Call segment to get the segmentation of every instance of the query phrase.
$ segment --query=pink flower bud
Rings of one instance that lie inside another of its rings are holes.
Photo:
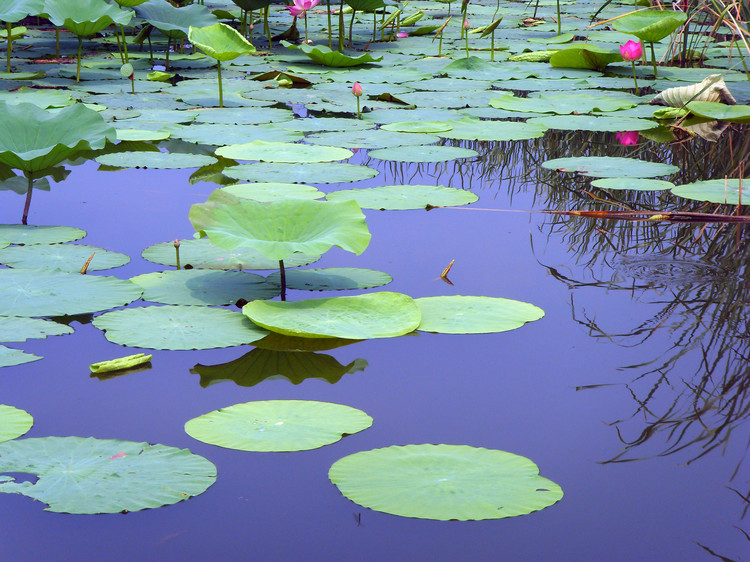
[[[360,82],[355,82],[352,88],[352,92],[354,96],[358,97],[362,95],[363,91],[362,86],[358,83]]]
[[[404,32],[399,32],[397,35],[398,38],[404,38],[408,37],[408,33]]]
[[[463,22],[463,27],[465,30],[469,30],[470,29],[470,25],[469,21],[465,19]]]
[[[631,40],[620,46],[620,52],[624,60],[628,62],[634,61],[642,57],[642,46],[640,42],[635,42]]]

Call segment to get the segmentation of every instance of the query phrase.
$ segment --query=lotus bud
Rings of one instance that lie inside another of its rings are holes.
[[[398,38],[404,38],[408,37],[408,33],[404,32],[399,32],[397,35]]]
[[[358,97],[362,95],[363,91],[362,87],[359,82],[355,82],[352,88],[352,92],[354,96]]]
[[[468,31],[470,28],[470,24],[468,20],[466,18],[463,22],[463,29]]]
[[[642,55],[642,46],[640,42],[635,42],[629,39],[625,44],[620,46],[620,52],[622,56],[625,61],[630,62],[640,59]]]

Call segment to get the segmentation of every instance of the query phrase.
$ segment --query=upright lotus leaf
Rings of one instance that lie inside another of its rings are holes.
[[[42,170],[56,165],[81,150],[95,150],[103,148],[108,140],[113,143],[116,139],[116,131],[95,111],[79,103],[54,112],[44,110],[33,104],[0,104],[0,162],[28,173]]]
[[[45,0],[0,0],[0,22],[5,22],[8,43],[7,48],[7,72],[11,73],[11,65],[12,41],[15,37],[15,34],[11,32],[11,24],[20,21],[30,15],[38,15],[43,11]]]
[[[221,62],[235,59],[241,55],[255,52],[255,47],[233,28],[222,23],[202,27],[190,26],[188,34],[189,41],[217,61],[217,67],[219,91],[219,106],[223,108],[223,97],[221,73]]]
[[[381,61],[383,57],[374,58],[369,53],[365,53],[357,57],[348,56],[338,51],[335,51],[323,45],[313,46],[304,44],[299,46],[283,41],[281,44],[291,50],[296,50],[301,52],[318,64],[330,67],[349,67],[358,66],[369,63]]]
[[[353,200],[339,203],[301,199],[277,201],[266,203],[237,197],[222,190],[215,190],[206,203],[193,205],[188,215],[195,229],[203,235],[207,235],[214,245],[229,249],[243,247],[256,250],[270,259],[283,260],[298,252],[309,254],[320,254],[327,251],[334,245],[358,255],[362,253],[369,244],[370,234],[360,207]]]
[[[187,37],[191,26],[199,28],[218,24],[219,20],[204,5],[192,4],[177,8],[165,0],[149,0],[135,8],[135,13],[172,40]]]
[[[684,12],[671,10],[646,10],[631,13],[613,20],[612,27],[617,31],[634,35],[643,41],[649,43],[657,42],[666,37],[687,21],[687,16]]]
[[[204,492],[216,480],[216,467],[206,459],[185,449],[120,440],[73,437],[46,437],[9,441],[0,445],[0,473],[31,473],[39,476],[36,482],[0,481],[0,493],[18,493],[48,504],[47,511],[84,514],[136,511],[173,504]]]
[[[578,68],[591,69],[601,71],[609,64],[615,62],[619,62],[623,60],[622,55],[617,51],[588,44],[578,44],[559,50],[553,54],[549,60],[552,67],[571,68]]]

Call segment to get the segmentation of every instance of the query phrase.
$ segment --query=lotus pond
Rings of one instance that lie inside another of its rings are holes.
[[[267,0],[215,1],[181,6],[162,0],[0,0],[5,69],[0,78],[0,553],[3,559],[428,559],[595,560],[744,558],[748,551],[750,371],[748,241],[750,88],[747,3],[688,0],[662,10],[645,2],[470,2],[357,0],[271,4]]]

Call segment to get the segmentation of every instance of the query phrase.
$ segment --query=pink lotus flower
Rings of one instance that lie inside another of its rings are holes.
[[[640,59],[642,55],[642,46],[640,42],[635,42],[631,40],[624,43],[626,44],[620,46],[620,52],[622,56],[625,61],[630,62]]]
[[[291,14],[296,17],[300,17],[304,18],[307,11],[317,6],[320,0],[293,0],[294,5],[287,7]]]
[[[359,82],[355,82],[352,88],[352,91],[353,95],[358,97],[362,95],[363,91],[362,87]]]
[[[635,131],[630,131],[626,132],[618,132],[616,135],[616,140],[620,142],[620,144],[627,146],[632,145],[637,145],[639,138],[639,133]]]

